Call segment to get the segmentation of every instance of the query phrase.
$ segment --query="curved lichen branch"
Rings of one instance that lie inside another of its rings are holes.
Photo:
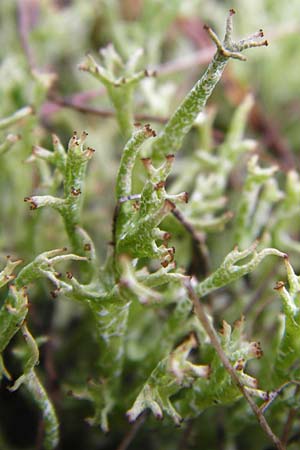
[[[88,133],[84,131],[78,136],[76,130],[69,141],[67,152],[57,136],[53,135],[53,145],[54,151],[52,152],[38,146],[34,146],[32,155],[29,160],[38,158],[46,161],[54,165],[63,178],[63,183],[64,193],[62,198],[51,195],[35,195],[24,198],[24,201],[30,204],[30,210],[46,207],[50,207],[58,211],[62,218],[73,250],[76,254],[86,256],[90,261],[90,269],[93,270],[96,263],[96,256],[94,252],[90,252],[90,247],[94,247],[91,239],[86,232],[82,230],[81,226],[82,218],[82,209],[84,197],[86,181],[86,171],[88,162],[92,157],[95,151],[93,148],[84,146]]]
[[[79,65],[79,69],[87,72],[100,81],[105,87],[116,112],[116,117],[123,135],[128,139],[133,131],[134,115],[133,117],[134,95],[134,91],[139,81],[146,77],[155,76],[155,71],[143,70],[137,70],[138,63],[143,53],[141,49],[133,52],[127,62],[124,62],[111,43],[100,51],[102,61],[99,65],[91,55],[87,55],[84,61]]]
[[[207,365],[202,365],[194,364],[187,360],[189,355],[192,350],[198,347],[198,343],[193,332],[183,343],[176,347],[172,353],[159,362],[152,372],[136,399],[131,409],[127,411],[127,417],[130,422],[135,421],[146,409],[150,409],[157,419],[162,419],[165,413],[172,418],[176,425],[180,425],[183,419],[178,413],[172,404],[170,398],[184,388],[191,387],[196,379],[201,378],[207,379],[210,374],[210,367]]]
[[[300,307],[299,303],[300,281],[300,276],[296,275],[292,266],[289,261],[288,257],[284,258],[288,281],[288,287],[285,287],[285,283],[281,281],[278,281],[274,289],[278,292],[282,302],[282,309],[283,315],[281,336],[278,345],[278,349],[274,365],[276,375],[278,380],[283,381],[289,378],[290,371],[292,366],[299,362],[300,342]]]
[[[147,179],[138,202],[133,209],[129,202],[121,202],[116,210],[115,218],[114,237],[114,241],[116,254],[120,254],[125,253],[134,258],[137,257],[161,258],[161,264],[165,267],[173,261],[175,249],[172,247],[168,247],[167,242],[172,235],[159,228],[160,223],[169,213],[175,209],[177,203],[187,203],[188,199],[188,192],[182,192],[176,195],[168,195],[165,189],[167,176],[169,175],[174,159],[174,155],[167,155],[163,164],[158,167],[153,166],[150,158],[143,158],[142,161],[145,167],[147,174]],[[131,175],[134,161],[138,148],[128,147],[129,152],[122,160],[117,180],[117,197],[122,200],[131,198]],[[146,132],[153,136],[153,131],[148,128]],[[126,168],[124,164],[125,161],[130,167]],[[132,138],[134,143],[135,135]]]
[[[116,185],[116,196],[118,201],[124,197],[132,195],[132,174],[134,165],[136,161],[137,156],[143,143],[148,139],[156,136],[155,131],[150,127],[151,126],[147,124],[142,127],[136,130],[126,145],[123,151],[121,160],[117,176]]]
[[[57,447],[59,439],[59,428],[58,421],[54,407],[36,373],[35,368],[39,362],[39,352],[37,344],[27,327],[24,323],[21,329],[26,345],[24,348],[20,349],[19,354],[22,360],[24,373],[14,382],[13,386],[8,389],[11,391],[16,391],[22,384],[30,394],[37,406],[40,410],[44,421],[44,438],[43,447],[46,450],[55,450]]]
[[[34,109],[30,106],[26,106],[16,111],[11,115],[7,117],[0,119],[0,130],[7,128],[17,123],[22,120],[26,117],[33,114],[34,113]]]
[[[3,374],[10,380],[10,375],[6,369],[2,359],[2,354],[12,339],[19,330],[25,320],[28,310],[28,301],[26,289],[24,288],[17,290],[14,285],[10,285],[7,297],[4,303],[0,309],[0,322],[1,326],[0,341],[0,380]]]
[[[207,334],[209,339],[224,367],[229,374],[233,382],[241,392],[251,408],[264,432],[272,441],[278,450],[284,450],[285,448],[280,440],[273,432],[258,406],[254,402],[248,389],[245,388],[243,381],[239,377],[237,371],[238,367],[233,367],[230,362],[222,346],[216,331],[209,318],[203,306],[192,285],[191,281],[186,280],[185,285],[188,295],[193,304],[195,313]]]
[[[32,262],[28,264],[21,270],[16,278],[15,283],[17,288],[19,289],[40,278],[48,278],[54,285],[58,289],[60,289],[62,285],[67,288],[70,286],[59,279],[60,273],[56,271],[55,267],[54,267],[57,263],[71,260],[78,261],[87,261],[87,258],[73,254],[66,254],[67,248],[63,248],[61,249],[56,249],[42,253],[35,258]]]
[[[267,40],[262,40],[263,34],[262,30],[245,39],[235,42],[232,38],[232,18],[235,11],[230,9],[226,24],[225,40],[221,41],[212,29],[206,25],[205,28],[217,47],[217,51],[202,78],[198,81],[179,106],[170,119],[163,130],[155,141],[152,148],[153,156],[160,157],[169,153],[174,153],[181,147],[182,141],[193,125],[198,115],[203,109],[208,99],[221,77],[225,67],[230,58],[242,60],[246,59],[241,52],[249,48],[268,45]]]
[[[229,14],[227,18],[225,35],[223,43],[209,26],[205,25],[204,26],[212,40],[213,40],[217,47],[218,52],[222,55],[228,58],[238,59],[244,61],[247,59],[241,52],[249,48],[264,46],[268,45],[268,40],[261,40],[264,36],[263,30],[260,30],[247,38],[239,40],[238,42],[234,42],[232,39],[233,23],[232,18],[235,13],[235,9],[230,9]]]
[[[0,273],[0,288],[2,287],[15,278],[15,274],[13,274],[13,272],[17,266],[23,262],[21,259],[15,260],[14,260],[9,256],[11,255],[7,255],[6,260],[6,265],[4,268]]]
[[[287,255],[274,248],[267,248],[257,251],[258,241],[255,241],[252,245],[243,251],[239,251],[238,247],[235,247],[225,258],[219,268],[208,277],[197,285],[196,290],[197,294],[202,297],[215,290],[230,283],[255,270],[256,268],[265,257],[273,255],[278,256],[285,259]],[[246,260],[243,265],[242,262],[245,258]]]

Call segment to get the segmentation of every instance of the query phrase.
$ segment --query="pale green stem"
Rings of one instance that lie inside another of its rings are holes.
[[[26,106],[19,110],[14,113],[10,116],[0,119],[0,130],[4,129],[12,125],[13,125],[26,117],[33,114],[33,108],[29,106]]]

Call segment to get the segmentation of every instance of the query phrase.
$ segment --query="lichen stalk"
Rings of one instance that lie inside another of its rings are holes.
[[[152,152],[153,158],[160,158],[169,153],[176,153],[181,146],[184,138],[193,125],[199,113],[202,111],[215,87],[222,75],[226,65],[230,58],[244,60],[246,58],[240,53],[245,49],[258,46],[267,45],[267,41],[262,40],[263,33],[253,36],[248,39],[237,42],[232,42],[232,18],[234,11],[230,10],[227,21],[225,37],[223,43],[218,38],[212,30],[208,26],[204,26],[217,47],[217,51],[203,76],[197,82],[178,107],[162,131],[158,136],[152,147]]]

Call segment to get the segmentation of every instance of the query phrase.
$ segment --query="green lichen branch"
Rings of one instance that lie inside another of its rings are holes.
[[[206,355],[211,368],[210,376],[208,380],[200,379],[196,380],[193,389],[189,390],[178,402],[178,407],[185,417],[189,417],[200,414],[203,410],[216,404],[220,405],[224,405],[235,402],[242,397],[242,393],[226,369],[214,345],[207,343],[206,335],[202,336],[203,344],[201,350],[201,354]],[[246,371],[248,361],[261,358],[263,354],[259,342],[249,342],[244,333],[245,323],[243,316],[242,319],[235,322],[232,328],[225,320],[222,329],[215,334],[226,357],[235,371],[238,378],[244,389],[253,397],[267,401],[271,394],[258,388],[258,379],[249,375]],[[204,333],[208,333],[203,323],[199,321],[199,317],[196,317]],[[212,325],[212,318],[206,313],[208,320]]]
[[[300,304],[299,300],[300,286],[300,276],[296,275],[287,256],[285,262],[289,287],[285,288],[285,283],[281,281],[277,282],[275,289],[278,293],[282,301],[283,318],[282,329],[280,333],[280,337],[274,365],[275,372],[280,382],[285,381],[292,378],[291,367],[297,363],[299,364],[300,340]]]
[[[2,358],[2,354],[12,339],[21,327],[28,313],[28,300],[26,290],[22,288],[18,290],[15,286],[11,285],[5,301],[0,310],[0,322],[1,326],[0,341],[0,380],[3,374],[9,379],[11,378],[9,373],[6,369]]]
[[[198,344],[194,334],[191,334],[186,340],[173,351],[170,355],[165,358],[156,366],[134,403],[131,409],[127,412],[127,416],[130,422],[135,421],[138,417],[145,409],[149,408],[157,419],[162,419],[164,412],[173,419],[176,425],[179,425],[183,420],[171,403],[169,398],[184,388],[190,387],[198,377],[208,378],[210,373],[210,367],[207,365],[202,365],[194,364],[187,360],[192,349],[197,348]]]
[[[156,168],[153,166],[150,158],[141,159],[147,172],[147,179],[140,195],[134,205],[128,205],[129,202],[121,202],[119,206],[115,227],[115,246],[116,254],[126,253],[134,258],[137,257],[160,258],[161,264],[165,267],[173,261],[175,249],[172,247],[168,247],[167,242],[171,237],[170,233],[160,229],[159,225],[166,216],[175,208],[177,203],[187,203],[188,199],[188,194],[184,192],[174,195],[167,194],[165,187],[167,178],[171,170],[174,160],[174,155],[167,155],[163,164]],[[129,180],[126,186],[130,188]],[[129,192],[126,187],[123,192]],[[131,177],[131,172],[126,175]],[[161,241],[159,246],[156,241]]]
[[[263,227],[269,219],[270,207],[275,201],[280,199],[280,193],[276,188],[273,176],[277,170],[276,166],[261,168],[258,164],[258,156],[254,155],[248,162],[247,175],[241,195],[235,220],[234,239],[242,249],[247,247],[254,239],[259,237],[258,233],[262,233]],[[263,204],[265,195],[269,196],[266,200],[267,205]],[[265,194],[259,198],[260,191]]]
[[[285,446],[277,436],[273,432],[259,407],[255,403],[252,398],[253,390],[251,393],[245,386],[244,380],[240,378],[237,371],[238,367],[233,367],[226,354],[219,339],[216,331],[204,308],[190,281],[186,281],[185,284],[188,294],[194,306],[195,313],[206,332],[209,338],[211,343],[215,350],[224,367],[230,376],[233,382],[240,391],[248,403],[256,417],[261,427],[265,433],[271,440],[278,450],[285,450]],[[268,400],[269,396],[268,393],[263,400]]]
[[[88,161],[92,158],[95,150],[89,147],[85,147],[85,141],[88,135],[85,131],[79,137],[75,131],[68,144],[68,149],[67,153],[57,136],[53,135],[53,143],[54,151],[51,152],[38,146],[34,147],[31,159],[38,158],[45,160],[57,167],[63,178],[64,194],[63,198],[56,197],[51,195],[34,195],[29,197],[25,197],[24,201],[30,204],[31,210],[48,206],[58,211],[63,219],[66,231],[72,246],[73,250],[76,254],[86,256],[91,262],[96,267],[94,246],[89,236],[81,227],[81,217],[83,200],[84,196],[86,171]]]
[[[61,280],[61,273],[55,269],[55,265],[59,263],[72,260],[77,261],[88,261],[85,257],[80,256],[70,253],[66,253],[68,248],[63,248],[61,249],[56,249],[41,253],[30,263],[25,266],[19,273],[15,281],[16,286],[19,290],[22,286],[27,286],[38,279],[43,278],[49,279],[54,285],[57,291],[63,288],[67,291],[71,290],[68,283]],[[55,296],[57,292],[53,290],[52,295]]]
[[[210,27],[205,26],[205,28],[217,47],[217,51],[202,78],[198,81],[179,106],[170,119],[154,143],[152,149],[152,153],[153,157],[161,157],[170,153],[175,153],[181,146],[184,138],[193,125],[197,116],[203,109],[208,99],[221,77],[225,67],[230,58],[237,59],[243,61],[247,60],[241,52],[249,48],[258,47],[268,45],[267,40],[262,40],[263,36],[262,30],[245,39],[236,42],[232,40],[232,18],[236,11],[231,8],[227,19],[225,35],[223,43],[217,36]]]
[[[53,450],[57,447],[59,439],[59,429],[58,420],[53,405],[46,392],[36,373],[35,368],[39,361],[39,352],[37,344],[25,324],[24,324],[21,329],[26,345],[26,346],[15,353],[19,353],[24,365],[23,374],[18,378],[10,389],[13,392],[20,388],[20,386],[24,386],[36,404],[43,416],[44,430],[44,438],[43,447],[46,450]]]
[[[135,131],[123,150],[119,168],[116,181],[116,193],[117,201],[119,201],[123,198],[132,195],[132,177],[134,165],[142,144],[148,139],[157,136],[155,132],[149,125],[145,125],[145,126]]]
[[[132,133],[134,121],[133,112],[133,98],[134,90],[138,82],[143,78],[155,75],[156,74],[146,70],[137,71],[136,68],[143,53],[142,49],[137,49],[130,57],[126,63],[122,59],[111,44],[105,48],[101,49],[102,65],[98,64],[92,56],[88,54],[83,62],[79,65],[79,69],[88,72],[103,84],[107,90],[110,99],[116,111],[116,117],[121,131],[125,138],[129,138]]]
[[[26,106],[11,114],[11,115],[4,118],[0,119],[0,130],[2,130],[14,125],[30,115],[31,115],[35,112],[31,106]]]
[[[267,248],[257,251],[258,241],[255,241],[251,246],[246,249],[241,251],[236,247],[226,256],[223,262],[217,270],[212,273],[212,274],[197,285],[195,289],[198,295],[202,297],[224,286],[229,284],[256,269],[265,257],[274,255],[282,258],[286,258],[286,254],[274,248]],[[244,265],[243,260],[245,260]]]

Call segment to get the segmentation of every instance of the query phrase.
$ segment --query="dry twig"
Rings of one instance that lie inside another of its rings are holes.
[[[243,385],[239,379],[235,370],[230,363],[220,343],[217,333],[207,317],[205,310],[195,292],[190,280],[187,280],[185,284],[188,294],[194,306],[195,313],[210,339],[211,343],[219,356],[225,368],[230,375],[233,381],[239,389],[249,404],[259,423],[264,432],[271,440],[278,450],[285,450],[286,448],[279,438],[274,434],[262,412],[245,389]]]

